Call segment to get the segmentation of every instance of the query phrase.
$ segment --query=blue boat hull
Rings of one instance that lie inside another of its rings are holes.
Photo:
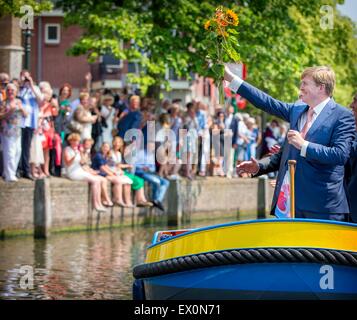
[[[202,299],[228,300],[233,299],[260,299],[264,300],[285,299],[357,299],[357,268],[353,267],[337,265],[322,266],[321,264],[307,263],[257,263],[253,264],[245,264],[227,265],[197,269],[136,280],[134,286],[133,294],[135,299],[159,300]]]

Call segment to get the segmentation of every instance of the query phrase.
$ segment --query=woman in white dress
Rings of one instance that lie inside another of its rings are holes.
[[[64,149],[64,162],[66,169],[67,177],[72,180],[78,180],[87,181],[91,186],[93,206],[97,211],[102,212],[106,211],[101,201],[101,183],[99,179],[94,175],[86,171],[82,168],[82,164],[81,153],[79,149],[80,135],[76,133],[72,133],[67,138],[69,146]]]
[[[0,105],[0,117],[1,123],[0,127],[2,148],[3,148],[3,173],[5,181],[12,182],[19,180],[16,177],[16,172],[21,154],[21,129],[20,124],[22,117],[26,117],[27,113],[22,106],[21,100],[16,98],[18,90],[14,84],[11,83],[6,86],[6,100],[3,101],[3,105]]]

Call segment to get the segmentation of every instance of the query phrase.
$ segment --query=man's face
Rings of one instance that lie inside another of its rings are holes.
[[[306,76],[301,80],[299,98],[305,103],[309,105],[311,102],[315,101],[319,98],[320,98],[325,89],[324,86],[318,85],[314,81],[311,76]]]
[[[140,105],[140,101],[137,99],[132,99],[130,102],[130,106],[131,110],[133,110],[134,111],[139,109]]]
[[[21,72],[20,79],[23,84],[27,82],[26,79],[28,79],[30,76],[29,72],[25,71],[26,72]]]
[[[355,119],[357,125],[357,93],[354,97],[354,98],[351,104],[350,105],[351,108],[353,112]]]

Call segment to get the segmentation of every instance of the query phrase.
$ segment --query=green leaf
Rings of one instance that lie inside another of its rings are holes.
[[[233,34],[238,35],[238,31],[236,29],[230,28],[226,31],[229,31],[227,32]]]
[[[224,74],[224,65],[220,64],[216,64],[211,67],[211,68],[213,72],[216,76],[217,79],[219,79],[223,78]]]

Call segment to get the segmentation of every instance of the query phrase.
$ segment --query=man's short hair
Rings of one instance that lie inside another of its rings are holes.
[[[133,101],[137,101],[140,102],[140,96],[136,95],[132,95],[130,98],[129,102],[130,101],[131,104]]]
[[[334,72],[330,67],[326,66],[319,66],[315,67],[312,67],[306,68],[303,72],[301,76],[301,80],[302,79],[307,76],[309,76],[313,79],[317,86],[318,85],[324,85],[326,94],[331,97],[333,93],[336,81]]]

